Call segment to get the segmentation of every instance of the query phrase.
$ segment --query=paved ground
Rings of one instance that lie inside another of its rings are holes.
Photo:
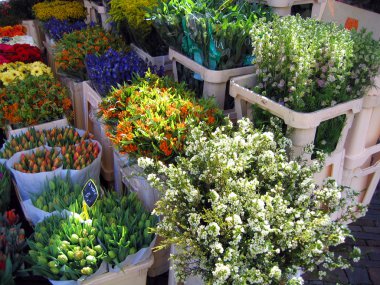
[[[352,231],[356,241],[348,240],[342,247],[338,247],[344,251],[348,247],[352,247],[354,244],[360,248],[362,252],[362,259],[357,263],[353,263],[353,267],[352,270],[336,270],[327,275],[323,281],[319,280],[316,274],[307,274],[303,277],[307,280],[304,284],[313,285],[327,285],[339,283],[341,284],[366,285],[374,284],[375,285],[380,285],[380,185],[379,185],[371,202],[365,217],[359,219],[354,223],[349,226]]]

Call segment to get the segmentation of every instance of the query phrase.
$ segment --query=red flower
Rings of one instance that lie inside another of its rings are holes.
[[[14,225],[18,222],[19,218],[19,216],[15,213],[15,209],[13,209],[11,210],[6,212],[5,215],[7,217],[5,217],[7,221],[10,226]]]

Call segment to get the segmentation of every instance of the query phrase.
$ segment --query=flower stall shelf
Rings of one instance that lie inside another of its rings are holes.
[[[64,76],[60,76],[60,80],[65,87],[70,91],[70,97],[73,104],[74,116],[74,125],[79,129],[85,129],[84,108],[83,104],[84,106],[83,100],[84,102],[83,87],[83,82],[77,79],[73,78],[63,75]]]
[[[251,2],[256,2],[265,4],[271,7],[275,13],[281,16],[286,16],[291,14],[291,8],[294,6],[308,4],[312,4],[312,6],[311,17],[320,20],[323,14],[326,7],[327,3],[328,0],[316,0],[318,1],[312,0],[267,0],[263,1],[257,0],[249,1]]]
[[[86,22],[89,23],[93,22],[94,23],[99,23],[104,29],[104,30],[108,31],[111,29],[111,25],[109,21],[108,20],[110,17],[105,7],[96,3],[92,1],[84,0],[83,2],[87,12]],[[100,17],[100,22],[99,20]]]
[[[308,145],[314,144],[316,136],[317,128],[322,122],[344,115],[346,116],[344,128],[342,130],[335,150],[328,156],[324,170],[316,176],[316,180],[320,183],[324,179],[328,177],[332,177],[341,183],[345,150],[344,146],[346,142],[349,129],[351,128],[355,113],[359,113],[362,107],[362,99],[358,99],[310,113],[303,113],[294,111],[286,107],[281,104],[254,92],[252,88],[258,84],[257,76],[254,74],[233,78],[230,84],[230,94],[235,100],[235,108],[238,119],[247,116],[255,116],[252,112],[250,105],[253,104],[277,117],[281,118],[291,131],[288,136],[292,141],[292,145],[290,153],[291,157],[295,158],[300,157],[310,161],[311,157],[311,153],[304,152]]]
[[[69,124],[66,117],[64,117],[64,118],[45,123],[32,126],[34,129],[39,130],[45,130],[58,127],[64,127],[69,126]],[[19,135],[23,133],[27,132],[30,127],[21,128],[17,129],[12,129],[11,125],[7,125],[6,128],[6,136],[8,140],[10,137]]]
[[[44,45],[43,46],[44,37],[44,33],[40,27],[38,21],[39,20],[23,20],[21,24],[25,27],[27,35],[31,36],[34,40],[34,41],[40,49],[43,49]]]
[[[169,47],[169,58],[172,62],[174,79],[178,82],[177,62],[182,65],[199,75],[204,82],[203,93],[203,97],[215,97],[219,108],[223,110],[224,109],[226,93],[227,84],[232,77],[253,73],[255,69],[254,66],[249,66],[243,67],[224,70],[213,70],[206,68],[188,57],[177,51]]]
[[[48,34],[45,34],[45,39],[43,42],[43,46],[45,47],[46,53],[46,57],[47,63],[51,68],[54,74],[57,75],[57,71],[55,67],[55,61],[54,52],[55,42],[54,40],[50,38]]]
[[[102,129],[101,123],[99,122],[94,114],[98,109],[98,105],[102,100],[101,96],[91,87],[91,83],[92,82],[88,81],[83,82],[84,106],[84,121],[85,129],[92,133],[97,140],[101,143],[103,151],[101,167],[101,172],[104,179],[109,182],[114,180],[114,163],[113,148],[111,142]]]
[[[145,51],[138,47],[134,44],[132,43],[130,46],[132,50],[136,52],[139,56],[141,58],[148,64],[156,67],[159,68],[162,66],[164,68],[165,72],[169,72],[172,70],[173,66],[171,60],[169,59],[169,55],[156,56],[152,56]]]

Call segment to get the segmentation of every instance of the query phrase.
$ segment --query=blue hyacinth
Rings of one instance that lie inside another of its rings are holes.
[[[94,87],[101,96],[106,96],[111,89],[111,87],[117,87],[119,84],[128,83],[132,80],[133,76],[144,76],[148,69],[153,73],[163,76],[164,75],[164,71],[163,67],[158,68],[154,66],[149,65],[140,58],[136,52],[132,51],[126,53],[124,52],[118,52],[110,48],[105,54],[101,55],[91,54],[87,55],[85,60],[86,64],[88,78],[90,79]]]
[[[86,23],[83,21],[70,22],[66,20],[59,20],[55,18],[51,18],[43,24],[44,28],[48,33],[51,37],[53,40],[57,41],[62,38],[63,34],[70,33],[77,30],[81,30],[87,27]]]

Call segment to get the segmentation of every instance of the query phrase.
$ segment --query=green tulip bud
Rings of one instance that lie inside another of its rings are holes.
[[[59,259],[57,260],[63,264],[66,264],[68,261],[68,257],[64,254],[60,254],[57,259]]]
[[[50,271],[54,274],[59,274],[60,270],[59,268],[55,267],[50,267]]]
[[[79,240],[79,236],[76,234],[72,234],[70,238],[70,241],[74,244],[78,244]]]
[[[80,266],[82,267],[86,266],[86,261],[87,260],[83,259],[81,260],[80,261]]]
[[[82,267],[81,273],[84,275],[89,275],[93,274],[93,269],[90,267],[84,267],[83,269]]]
[[[92,265],[96,265],[97,260],[95,260],[97,259],[93,256],[90,255],[86,257],[86,260],[87,264]]]
[[[37,263],[41,265],[45,265],[48,264],[48,261],[46,257],[44,256],[38,256],[37,259]],[[29,253],[30,255],[30,252]]]
[[[116,253],[115,252],[111,250],[112,251],[108,251],[108,256],[112,259],[114,259],[116,257]]]
[[[68,251],[67,254],[69,260],[74,260],[74,252],[72,251]]]
[[[81,250],[77,251],[75,251],[74,254],[74,259],[78,261],[83,259],[84,257],[84,252]]]
[[[96,245],[94,248],[95,251],[99,254],[101,254],[103,251],[102,247],[100,246],[102,245]]]
[[[94,256],[94,258],[97,254],[97,252],[93,249],[89,248],[88,250],[88,254],[91,256]]]
[[[48,261],[48,265],[51,269],[52,268],[58,267],[58,265],[56,261],[50,261],[49,263]]]

